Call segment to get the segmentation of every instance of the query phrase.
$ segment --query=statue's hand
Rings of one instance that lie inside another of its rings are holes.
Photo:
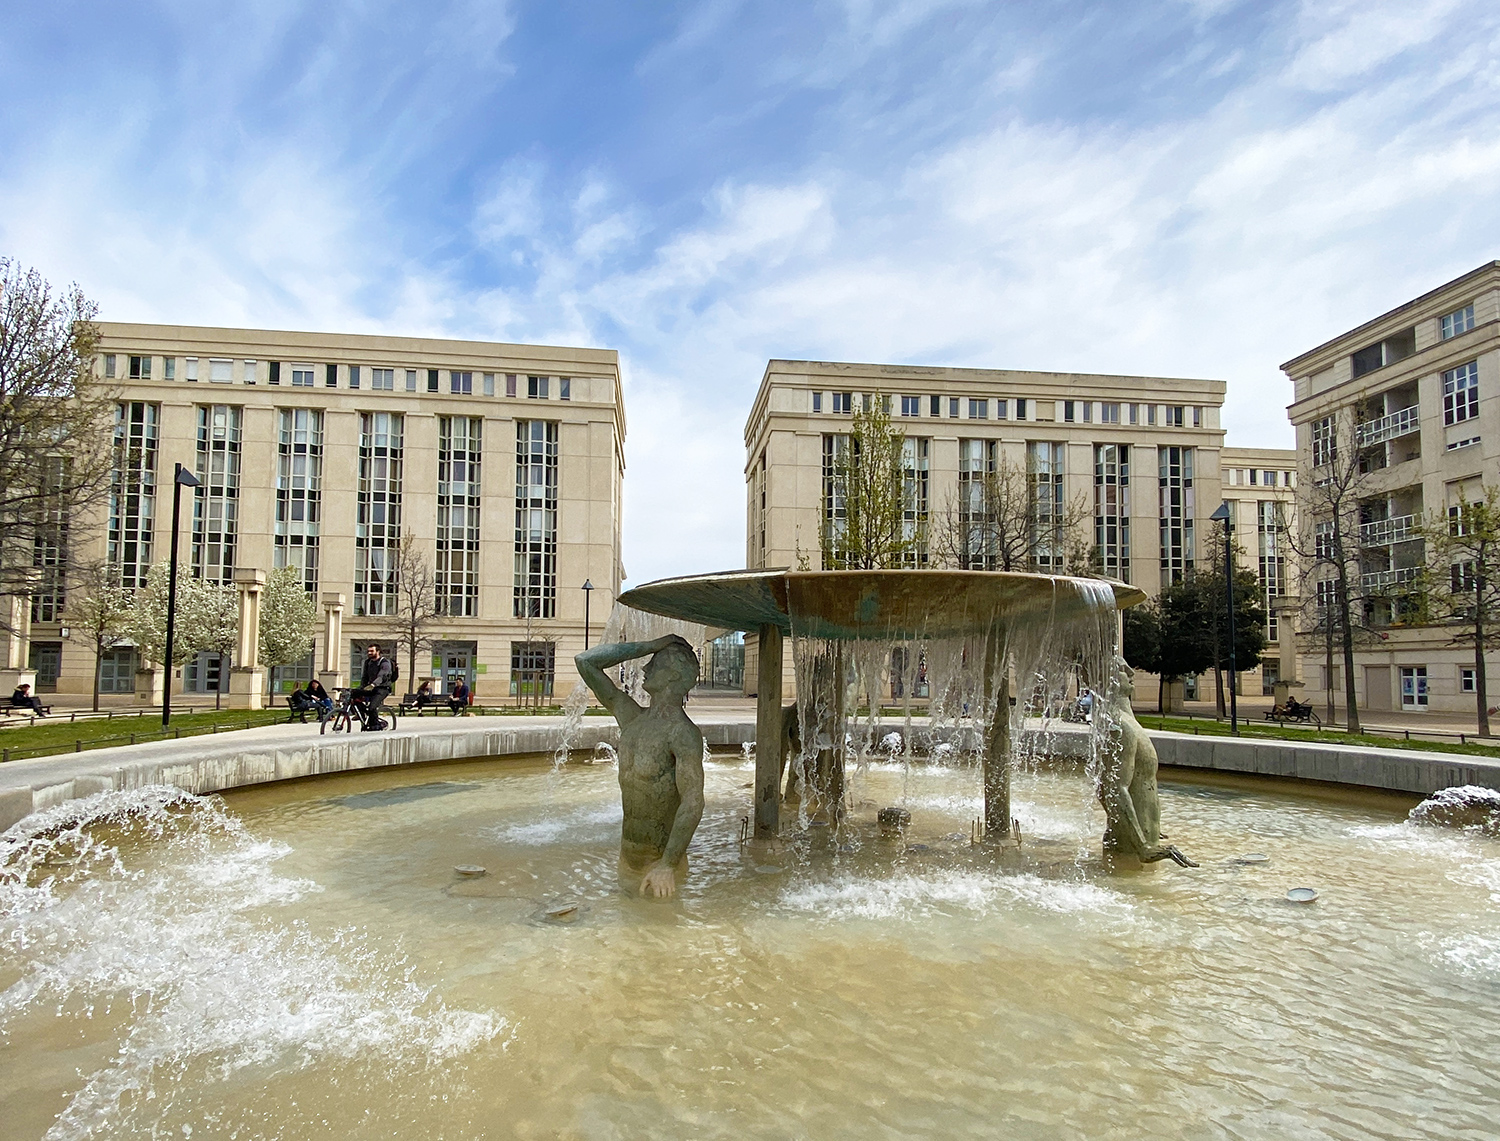
[[[642,880],[640,891],[641,895],[646,897],[667,898],[675,894],[676,883],[674,869],[664,864],[658,863],[650,868]]]

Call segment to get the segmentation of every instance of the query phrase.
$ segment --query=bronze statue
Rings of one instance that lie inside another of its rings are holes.
[[[1134,716],[1132,706],[1133,672],[1121,657],[1116,660],[1117,683],[1106,707],[1111,725],[1099,793],[1109,822],[1104,836],[1104,850],[1131,854],[1145,864],[1170,858],[1181,866],[1198,867],[1173,845],[1161,845],[1159,800],[1157,790],[1158,757],[1153,744]]]
[[[689,642],[675,634],[648,642],[597,645],[574,658],[583,680],[619,723],[618,771],[623,811],[621,850],[621,882],[633,888],[637,881],[642,896],[670,897],[676,891],[678,875],[686,872],[686,849],[700,821],[704,809],[703,740],[701,732],[686,716],[683,703],[699,677],[698,660]],[[644,708],[612,682],[605,672],[610,667],[652,654],[644,673],[644,687],[652,702]]]

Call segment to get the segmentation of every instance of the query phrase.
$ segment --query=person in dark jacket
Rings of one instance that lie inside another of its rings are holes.
[[[326,689],[317,678],[312,678],[305,689],[305,695],[312,701],[318,712],[320,718],[328,716],[332,711],[332,700]]]
[[[379,715],[380,709],[392,688],[391,681],[392,669],[391,662],[385,658],[377,644],[370,644],[367,648],[367,656],[363,665],[360,687],[353,692],[360,712],[364,728],[368,730],[383,728],[384,724]]]
[[[469,687],[462,677],[456,679],[448,697],[447,702],[453,715],[457,716],[466,711],[471,701],[471,693]]]
[[[423,680],[419,685],[414,695],[414,704],[419,713],[426,707],[434,704],[431,681]]]
[[[22,683],[14,690],[11,699],[11,704],[17,708],[31,708],[37,716],[45,716],[42,704],[39,698],[30,693],[30,683]]]

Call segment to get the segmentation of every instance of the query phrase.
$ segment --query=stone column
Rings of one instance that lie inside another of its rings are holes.
[[[256,709],[262,708],[266,674],[259,664],[259,628],[261,597],[267,576],[261,569],[236,569],[234,579],[239,592],[239,634],[235,663],[231,670],[229,707]]]
[[[347,682],[342,660],[344,638],[342,630],[342,622],[345,597],[342,592],[325,592],[320,596],[324,614],[323,655],[318,677],[324,688],[332,694],[335,690],[344,687]]]
[[[35,695],[36,673],[29,666],[30,614],[30,601],[29,590],[2,597],[6,612],[5,628],[0,630],[0,636],[3,640],[3,653],[0,657],[3,667],[0,671],[0,685],[6,697],[21,684],[29,684]]]

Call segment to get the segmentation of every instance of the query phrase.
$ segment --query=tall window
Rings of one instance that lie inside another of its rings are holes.
[[[998,447],[996,440],[959,440],[958,504],[961,539],[960,562],[963,569],[990,570],[999,569],[998,553],[995,548],[988,480],[995,473]]]
[[[902,557],[902,565],[914,569],[928,566],[927,536],[929,512],[929,468],[930,440],[926,438],[906,438],[903,445],[903,540],[911,545]]]
[[[1095,446],[1095,540],[1098,568],[1105,575],[1123,581],[1130,581],[1129,452],[1128,445],[1103,444]]]
[[[193,567],[196,575],[211,583],[232,584],[234,576],[241,461],[241,427],[242,409],[236,406],[214,405],[197,407],[197,475],[201,486],[195,490],[193,526]]]
[[[450,371],[450,386],[451,394],[464,395],[472,395],[473,383],[472,385],[473,375],[471,371]]]
[[[823,513],[830,551],[837,552],[844,549],[844,539],[847,528],[847,504],[845,483],[839,476],[839,469],[845,462],[851,443],[850,437],[846,435],[825,434],[822,438],[823,445],[822,464],[823,500]]]
[[[1272,600],[1285,593],[1285,559],[1281,544],[1282,518],[1280,505],[1273,501],[1259,501],[1258,506],[1258,540],[1260,580],[1264,589],[1267,618],[1267,640],[1276,641],[1278,637],[1276,613],[1272,606]]]
[[[764,567],[766,559],[766,529],[767,487],[768,479],[766,455],[764,448],[752,472],[750,484],[750,513],[751,537],[757,552],[757,566]]]
[[[132,588],[143,586],[152,560],[152,537],[157,484],[159,425],[159,405],[139,402],[117,404],[114,437],[114,460],[112,469],[107,554],[108,563],[118,567],[121,585]]]
[[[1031,489],[1032,526],[1031,542],[1033,562],[1037,570],[1043,572],[1060,572],[1064,566],[1065,544],[1064,472],[1065,449],[1061,442],[1042,442],[1028,442],[1028,467]]]
[[[439,417],[438,492],[436,566],[437,608],[448,615],[469,617],[477,615],[479,565],[480,493],[482,422],[478,417]]]
[[[67,462],[62,456],[46,458],[41,474],[44,490],[33,538],[33,566],[38,576],[31,597],[31,622],[57,622],[65,602],[65,575],[68,528],[68,520],[59,491],[65,485],[68,473]]]
[[[514,617],[555,618],[556,602],[558,461],[558,422],[517,420],[516,514],[513,595]]]
[[[1452,425],[1469,419],[1478,415],[1478,387],[1477,362],[1470,362],[1442,373],[1445,424]]]
[[[311,594],[317,591],[323,455],[323,411],[304,409],[283,409],[278,412],[279,421],[274,563],[276,567],[294,566],[298,568],[305,589]]]
[[[1159,478],[1160,567],[1163,585],[1180,581],[1195,565],[1195,539],[1194,530],[1195,500],[1193,484],[1193,448],[1171,446],[1158,448]]]
[[[1335,417],[1327,416],[1312,422],[1311,429],[1312,461],[1314,467],[1322,466],[1333,462],[1337,455],[1335,432]]]
[[[510,691],[512,696],[539,698],[552,695],[555,676],[556,647],[554,642],[511,642],[511,674]]]
[[[357,615],[387,616],[395,610],[396,596],[395,561],[401,535],[402,484],[404,451],[404,424],[402,415],[382,412],[361,414],[356,542],[355,611]]]

